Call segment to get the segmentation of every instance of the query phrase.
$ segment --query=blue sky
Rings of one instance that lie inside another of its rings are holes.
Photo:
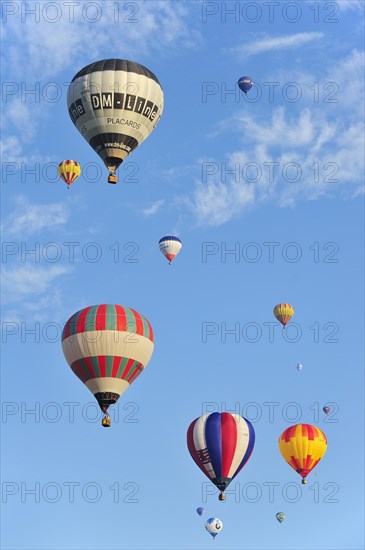
[[[278,6],[255,2],[147,2],[77,2],[72,13],[68,3],[63,3],[3,2],[2,135],[2,444],[2,547],[10,550],[201,549],[209,548],[213,541],[204,528],[205,518],[218,516],[225,525],[213,544],[220,549],[363,549],[364,378],[363,239],[363,139],[364,5],[357,1],[282,3]],[[66,110],[67,83],[89,62],[110,57],[130,59],[145,65],[161,80],[166,106],[157,130],[120,166],[118,186],[107,185],[107,169],[74,127]],[[110,430],[103,430],[91,395],[72,373],[63,357],[60,340],[62,326],[76,310],[96,303],[117,303],[132,307],[147,317],[155,330],[155,351],[145,372],[120,399]],[[191,421],[208,410],[226,409],[252,419],[257,441],[250,461],[231,485],[224,504],[192,460],[186,447],[186,431]],[[283,430],[298,421],[318,425],[328,437],[328,451],[304,487],[280,455],[276,441]],[[69,158],[79,161],[84,172],[68,191],[55,172],[59,161]],[[183,249],[170,268],[158,249],[159,238],[173,233],[183,240]],[[290,302],[296,310],[286,341],[271,312],[278,302]],[[246,99],[235,85],[241,75],[250,75],[256,84]],[[327,418],[320,410],[328,402],[335,412]],[[284,510],[287,520],[279,525],[274,515]],[[206,514],[199,518],[194,509],[203,505]],[[238,9],[232,16],[223,10]]]

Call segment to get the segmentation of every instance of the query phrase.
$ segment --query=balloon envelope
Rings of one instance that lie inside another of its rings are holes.
[[[210,533],[213,538],[215,538],[223,528],[223,524],[221,520],[217,518],[209,518],[205,524],[205,526],[206,530]]]
[[[203,472],[221,492],[220,500],[224,499],[223,493],[226,488],[246,464],[250,457],[254,448],[255,434],[252,424],[246,419],[237,414],[215,412],[204,415],[196,419],[190,424],[187,434],[187,445],[192,458]]]
[[[285,514],[283,512],[279,512],[276,514],[276,518],[280,523],[284,521],[285,519]]]
[[[143,371],[150,359],[154,348],[152,327],[147,319],[136,311],[130,308],[114,304],[102,304],[84,308],[70,317],[63,330],[62,337],[62,346],[65,357],[74,374],[79,378],[94,395],[98,402],[101,409],[105,413],[110,405],[115,403],[123,393]]]
[[[59,164],[58,169],[58,173],[61,179],[67,183],[68,189],[72,183],[78,178],[81,172],[81,168],[79,163],[73,160],[64,160]]]
[[[324,410],[325,414],[329,414],[329,413],[331,410],[332,409],[328,406],[324,406],[323,408],[323,412]]]
[[[301,371],[303,367],[304,366],[300,363],[298,363],[296,368],[297,368],[298,371]]]
[[[323,457],[327,448],[327,439],[324,433],[318,427],[307,424],[299,424],[287,428],[281,435],[278,442],[280,451],[283,457],[290,466],[298,473],[302,476],[304,483],[306,477],[313,469]]]
[[[166,236],[161,238],[159,242],[159,248],[161,252],[168,260],[170,264],[176,256],[180,251],[182,247],[182,243],[180,239],[174,236]]]
[[[92,63],[80,70],[73,78],[69,87],[67,102],[70,117],[77,129],[103,161],[110,172],[109,183],[116,183],[117,179],[115,172],[128,155],[149,136],[157,124],[162,114],[164,105],[164,98],[161,86],[157,78],[149,69],[135,62],[121,59],[107,59]]]
[[[200,507],[198,507],[197,510],[196,510],[200,517],[204,512],[204,508]]]
[[[281,304],[276,305],[273,311],[274,315],[279,322],[285,327],[294,314],[294,310],[292,306],[289,304],[285,303],[281,303]]]
[[[238,81],[238,85],[241,90],[246,94],[252,87],[253,83],[252,79],[248,76],[242,76]]]

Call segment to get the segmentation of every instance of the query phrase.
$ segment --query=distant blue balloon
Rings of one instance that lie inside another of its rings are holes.
[[[197,511],[197,513],[201,516],[204,512],[204,508],[200,507],[198,507],[196,511]]]
[[[242,76],[238,81],[238,85],[241,90],[246,94],[252,87],[253,83],[252,79],[248,76]]]

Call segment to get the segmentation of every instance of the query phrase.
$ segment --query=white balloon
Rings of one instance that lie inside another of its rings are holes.
[[[78,130],[103,161],[111,173],[109,179],[110,183],[116,183],[115,171],[131,152],[146,139],[156,126],[162,114],[164,105],[164,95],[160,84],[156,76],[147,68],[137,63],[119,59],[108,59],[93,63],[85,67],[75,75],[69,87],[67,100],[70,117]]]
[[[175,257],[180,251],[182,247],[182,243],[180,239],[174,236],[166,236],[161,238],[159,242],[159,247],[162,254],[168,259],[170,264]]]
[[[209,518],[205,524],[205,527],[208,532],[215,538],[216,535],[222,530],[223,526],[223,524],[221,520],[217,518]]]

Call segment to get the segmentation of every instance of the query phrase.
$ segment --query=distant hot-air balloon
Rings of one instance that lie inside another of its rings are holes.
[[[304,366],[300,363],[298,363],[296,368],[297,368],[298,371],[301,371],[303,367]]]
[[[166,236],[161,238],[159,242],[159,247],[161,252],[168,260],[170,265],[175,257],[180,251],[182,247],[182,243],[180,239],[174,236]]]
[[[246,419],[237,414],[215,412],[210,414],[206,414],[196,419],[190,424],[187,434],[187,445],[192,458],[203,472],[220,491],[219,500],[225,500],[224,491],[245,465],[250,457],[254,447],[255,433],[252,424]]]
[[[287,428],[281,435],[278,442],[280,451],[283,457],[290,466],[303,477],[302,482],[305,485],[307,476],[324,456],[327,448],[327,439],[324,433],[318,427],[307,424],[299,424]]]
[[[323,412],[324,411],[326,415],[330,413],[331,409],[329,406],[324,406],[323,408]]]
[[[117,183],[116,171],[120,165],[134,149],[144,141],[155,128],[163,112],[164,98],[161,86],[156,76],[147,68],[135,62],[121,59],[107,59],[92,63],[82,69],[74,76],[69,87],[67,100],[69,113],[72,120],[77,129],[104,162],[109,171],[108,183]]]
[[[289,304],[285,303],[281,303],[281,304],[276,305],[273,311],[274,315],[278,321],[282,324],[284,328],[294,314],[294,310],[292,306]]]
[[[285,519],[285,513],[281,512],[279,512],[276,514],[276,518],[280,523],[284,521]]]
[[[219,533],[222,529],[223,528],[223,524],[221,520],[217,518],[209,518],[205,524],[205,526],[206,530],[210,533],[213,538],[214,539]]]
[[[71,184],[78,178],[81,172],[80,164],[73,160],[64,160],[59,164],[58,169],[58,173],[61,179],[65,181],[69,189]]]
[[[204,508],[200,507],[198,507],[196,511],[197,511],[198,515],[201,516],[204,512]]]
[[[109,406],[115,403],[123,393],[143,371],[150,359],[154,348],[152,327],[147,319],[136,311],[127,307],[111,304],[102,304],[84,308],[76,313],[67,321],[62,334],[62,346],[65,357],[73,372],[87,387],[94,395],[105,415],[101,424],[106,427],[110,426],[110,418],[107,412]]]
[[[238,81],[238,85],[241,90],[246,94],[252,87],[253,83],[252,79],[248,76],[242,76]]]

